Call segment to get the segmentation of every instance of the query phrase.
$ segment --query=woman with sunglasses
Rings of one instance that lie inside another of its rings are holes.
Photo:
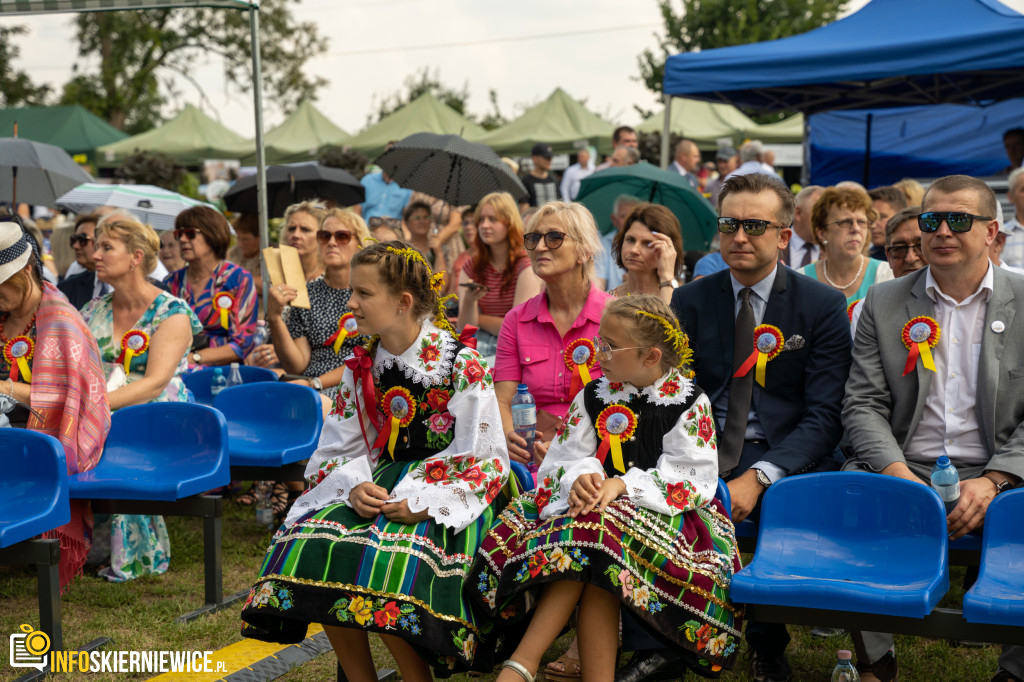
[[[434,232],[434,224],[430,205],[423,200],[414,200],[407,205],[403,212],[403,223],[409,242],[424,257],[435,273],[447,271],[447,265],[442,243]]]
[[[509,311],[499,331],[494,379],[510,457],[524,463],[542,459],[560,421],[565,415],[576,392],[582,388],[581,369],[573,360],[583,360],[590,379],[602,376],[592,339],[597,334],[604,306],[612,297],[596,286],[594,258],[600,249],[597,227],[590,212],[583,205],[554,201],[543,204],[528,224],[524,240],[534,273],[544,284],[544,291]],[[537,404],[537,433],[532,454],[527,448],[527,442],[513,430],[511,402],[519,383],[527,384]]]
[[[673,213],[663,206],[647,203],[642,203],[635,206],[628,215],[621,231],[617,232],[612,243],[612,252],[616,262],[626,273],[623,283],[609,293],[617,297],[646,294],[658,296],[669,305],[674,290],[681,285],[677,278],[683,273],[683,245],[679,222]]]
[[[475,255],[454,275],[458,280],[459,310],[457,328],[461,330],[468,324],[479,328],[476,334],[478,352],[493,365],[498,336],[505,315],[515,306],[537,295],[540,290],[540,281],[530,268],[530,260],[523,246],[523,226],[514,198],[504,191],[486,195],[479,203],[475,214],[476,224]]]
[[[843,187],[828,187],[814,204],[811,215],[815,241],[821,246],[821,259],[800,269],[802,273],[810,276],[842,292],[851,306],[864,297],[872,284],[893,279],[893,273],[887,262],[870,258],[867,254],[870,243],[870,225],[878,218],[869,194],[859,189]]]
[[[174,234],[180,245],[182,257],[187,266],[170,274],[165,282],[173,295],[185,300],[202,323],[207,345],[199,349],[200,341],[189,356],[190,363],[195,366],[224,365],[243,360],[250,349],[256,325],[256,294],[252,276],[242,268],[225,260],[231,236],[229,224],[221,213],[207,206],[197,206],[185,210],[176,217]]]

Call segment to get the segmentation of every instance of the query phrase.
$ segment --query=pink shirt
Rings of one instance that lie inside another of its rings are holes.
[[[494,374],[494,381],[511,381],[527,384],[539,408],[545,410],[560,418],[564,417],[574,396],[569,393],[573,371],[568,368],[563,359],[563,351],[572,342],[581,338],[591,339],[598,334],[601,316],[606,303],[614,298],[592,284],[587,300],[581,312],[566,335],[560,336],[551,317],[544,292],[512,309],[506,316],[499,333]],[[592,380],[602,376],[600,366],[596,364],[589,370]]]

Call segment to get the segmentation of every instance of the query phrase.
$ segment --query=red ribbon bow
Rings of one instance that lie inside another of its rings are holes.
[[[361,382],[364,403],[367,414],[371,422],[380,429],[381,425],[378,419],[372,372],[373,361],[365,347],[356,345],[352,355],[345,360],[345,364],[353,373],[355,380]],[[357,404],[357,414],[359,412]]]
[[[477,347],[477,339],[475,338],[475,334],[479,329],[476,327],[468,324],[464,326],[462,331],[459,336],[458,341],[464,345],[475,350]]]

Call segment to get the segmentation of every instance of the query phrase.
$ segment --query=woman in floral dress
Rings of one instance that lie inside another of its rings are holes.
[[[500,509],[497,497],[507,477],[508,460],[492,381],[478,353],[459,342],[442,315],[443,303],[435,292],[443,286],[416,251],[403,242],[383,242],[364,247],[352,257],[349,307],[358,323],[358,332],[375,337],[367,347],[357,347],[347,366],[319,444],[305,471],[310,487],[298,500],[275,535],[242,613],[244,636],[285,643],[302,641],[310,622],[323,624],[349,681],[366,682],[377,679],[366,635],[377,632],[395,656],[405,680],[431,680],[429,665],[447,672],[469,668],[482,633],[479,619],[462,593],[474,552]]]
[[[616,300],[606,306],[596,344],[604,374],[578,393],[539,470],[537,490],[514,500],[482,543],[471,579],[477,596],[494,614],[509,622],[509,631],[533,607],[529,627],[498,679],[503,682],[531,681],[541,658],[579,601],[578,632],[583,680],[613,680],[620,605],[668,644],[684,650],[684,662],[702,674],[714,676],[732,662],[742,629],[736,609],[729,601],[730,578],[740,566],[734,528],[724,507],[714,497],[718,473],[716,439],[709,400],[692,382],[686,364],[692,352],[668,306],[656,296],[643,295]]]
[[[180,376],[186,366],[185,356],[194,334],[201,330],[201,325],[186,302],[156,287],[146,279],[155,266],[161,244],[154,229],[133,220],[117,217],[98,226],[94,256],[97,277],[114,288],[113,292],[88,303],[81,312],[98,343],[108,388],[111,409],[151,402],[185,402],[189,395]],[[121,582],[151,573],[166,573],[170,557],[169,537],[162,516],[113,514],[111,518],[111,545],[110,566],[101,573],[111,581]]]

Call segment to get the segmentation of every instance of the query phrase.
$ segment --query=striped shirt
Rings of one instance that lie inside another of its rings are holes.
[[[502,317],[508,313],[513,306],[517,280],[522,271],[531,266],[529,256],[523,255],[513,263],[514,276],[507,285],[503,285],[505,272],[495,270],[489,262],[485,266],[483,282],[477,282],[487,287],[488,291],[479,301],[479,314],[484,315]],[[472,260],[467,260],[463,268],[463,274],[475,279],[474,266]]]

